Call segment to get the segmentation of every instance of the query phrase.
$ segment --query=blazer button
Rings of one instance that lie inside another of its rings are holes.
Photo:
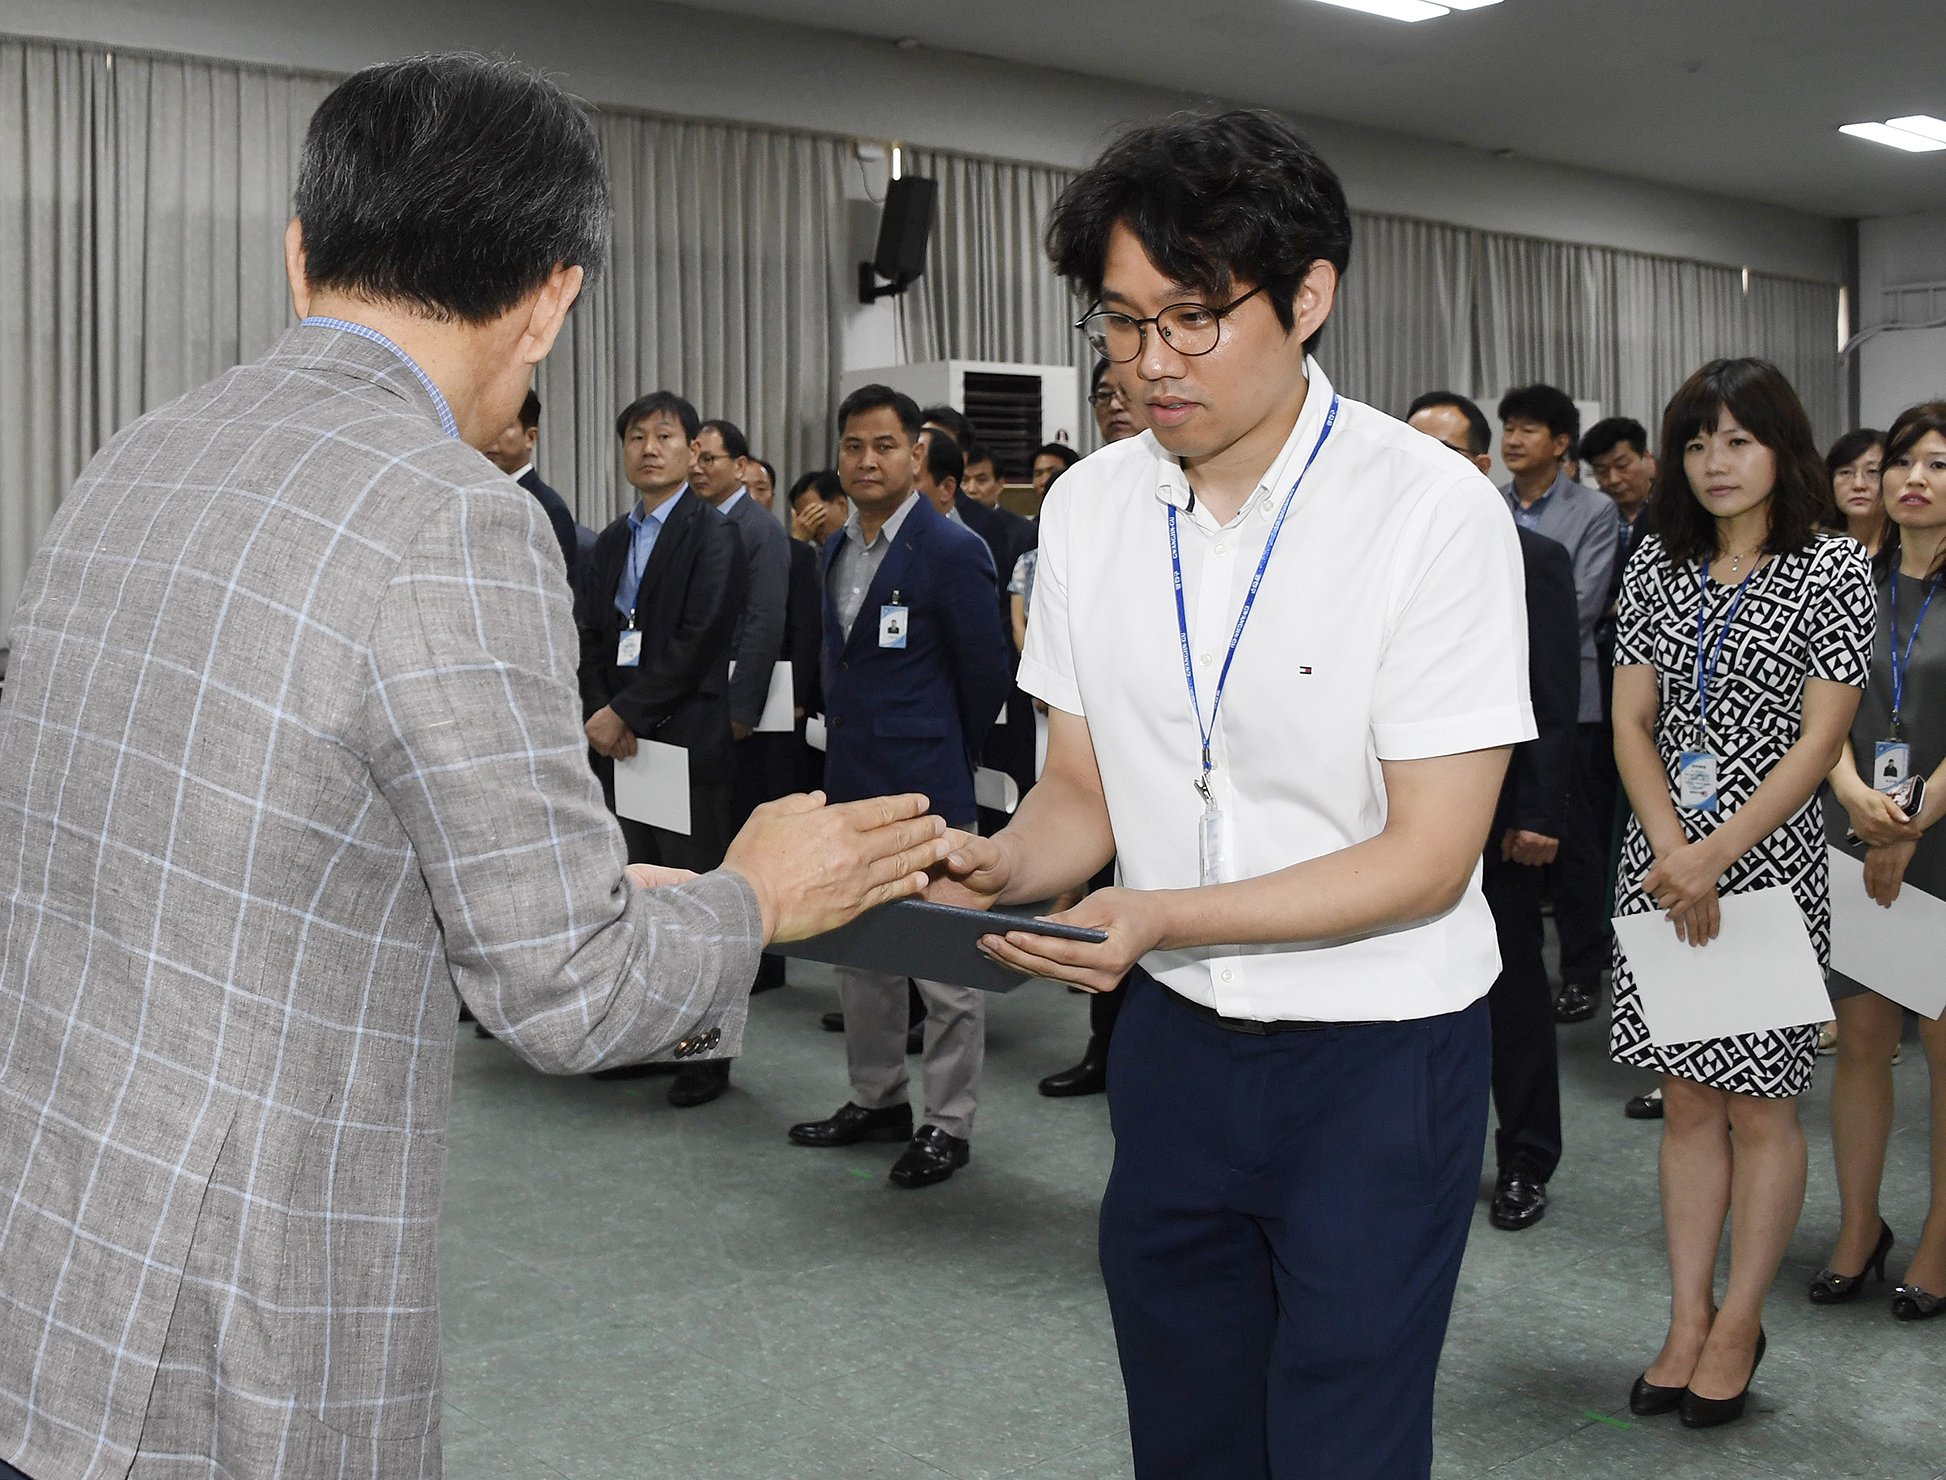
[[[849,667],[848,660],[841,660],[839,666],[842,671],[848,671]]]

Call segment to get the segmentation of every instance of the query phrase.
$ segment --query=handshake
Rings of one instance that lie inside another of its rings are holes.
[[[962,835],[951,833],[942,818],[927,814],[929,799],[915,793],[827,806],[822,793],[793,795],[758,807],[728,848],[723,867],[742,876],[751,886],[761,907],[766,943],[799,940],[833,930],[879,904],[923,893],[931,870],[943,862]],[[644,888],[677,883],[694,876],[685,871],[631,864],[629,877]]]

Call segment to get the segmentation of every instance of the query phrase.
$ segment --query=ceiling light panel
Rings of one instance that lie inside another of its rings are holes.
[[[1923,134],[1881,123],[1872,122],[1842,125],[1839,132],[1861,139],[1913,153],[1946,150],[1946,139],[1935,139]]]
[[[1886,126],[1946,144],[1946,121],[1922,114],[1889,119]]]
[[[1416,22],[1437,18],[1449,14],[1451,9],[1446,5],[1431,3],[1427,0],[1319,0],[1317,2],[1399,21]]]

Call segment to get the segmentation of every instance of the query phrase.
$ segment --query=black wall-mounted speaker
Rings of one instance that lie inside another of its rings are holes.
[[[873,262],[861,265],[860,297],[863,302],[899,292],[923,273],[937,197],[937,182],[925,177],[907,176],[889,183],[881,215],[880,228]],[[889,286],[877,287],[871,280],[872,274],[889,280]]]

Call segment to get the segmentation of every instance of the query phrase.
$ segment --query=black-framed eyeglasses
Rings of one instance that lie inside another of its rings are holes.
[[[1115,365],[1135,361],[1142,352],[1148,325],[1155,325],[1162,339],[1177,353],[1191,357],[1210,353],[1220,341],[1222,320],[1263,289],[1262,284],[1219,308],[1192,302],[1169,305],[1152,317],[1137,318],[1114,311],[1096,308],[1076,323],[1096,352]]]

